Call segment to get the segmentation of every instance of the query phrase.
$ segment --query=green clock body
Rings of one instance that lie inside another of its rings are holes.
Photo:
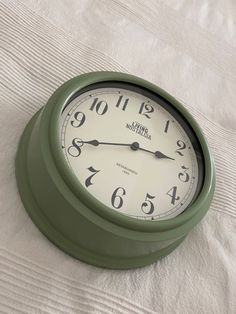
[[[207,143],[199,126],[187,110],[174,98],[158,87],[142,79],[128,74],[113,72],[94,72],[75,77],[58,88],[43,108],[29,122],[21,138],[16,158],[16,175],[19,192],[24,205],[31,218],[46,237],[65,252],[83,261],[97,266],[120,269],[139,267],[152,263],[171,252],[179,245],[194,226],[203,218],[210,206],[213,197],[215,185],[215,173],[213,161]]]

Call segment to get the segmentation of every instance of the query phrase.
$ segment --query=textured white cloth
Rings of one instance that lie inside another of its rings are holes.
[[[236,312],[236,164],[236,5],[234,0],[206,0],[202,1],[170,0],[166,1],[156,0],[145,1],[141,0],[88,0],[12,1],[0,0],[0,290],[0,313],[181,313],[232,314]],[[51,94],[61,83],[74,76],[94,70],[111,70],[132,73],[153,82],[184,102],[201,126],[207,137],[216,163],[217,179],[216,193],[211,207],[205,218],[189,235],[182,245],[167,257],[148,267],[126,271],[116,271],[101,269],[80,262],[65,254],[48,241],[39,231],[28,216],[20,200],[14,176],[14,157],[21,134],[31,116],[44,105]]]

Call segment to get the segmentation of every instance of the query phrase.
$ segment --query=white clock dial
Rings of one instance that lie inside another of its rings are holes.
[[[94,86],[89,90],[83,92],[76,96],[63,110],[60,121],[61,127],[61,144],[66,159],[72,170],[79,181],[89,193],[106,206],[122,214],[138,219],[144,219],[157,220],[173,218],[183,212],[197,196],[201,188],[203,179],[203,159],[199,144],[193,132],[181,115],[168,103],[149,92],[128,84],[114,83],[106,84]]]

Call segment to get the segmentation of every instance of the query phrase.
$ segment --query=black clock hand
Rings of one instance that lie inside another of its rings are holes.
[[[157,152],[154,152],[155,156],[160,159],[168,159],[175,160],[175,159],[168,156],[159,151],[155,151]]]
[[[101,142],[97,140],[85,141],[80,140],[81,143],[85,144],[89,144],[94,146],[105,145],[110,145],[125,146],[131,146],[131,144],[117,143]]]
[[[148,152],[155,155],[158,159],[169,159],[174,160],[173,158],[169,157],[161,152],[160,151],[156,151],[154,152],[140,147],[138,142],[134,142],[131,144],[123,143],[119,143],[101,142],[97,141],[99,140],[84,141],[80,140],[81,143],[84,144],[89,144],[94,146],[105,145],[109,145],[124,146],[128,146],[133,150],[140,150]]]
[[[139,149],[140,150],[148,152],[155,155],[158,159],[169,159],[174,160],[173,158],[169,157],[161,152],[159,151],[155,151],[155,152],[139,147],[139,143],[135,142],[131,144],[131,148],[135,150]],[[135,148],[132,148],[133,147]]]

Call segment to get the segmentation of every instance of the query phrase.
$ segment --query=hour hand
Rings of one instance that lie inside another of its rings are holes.
[[[157,152],[154,152],[154,155],[159,159],[169,159],[174,160],[174,158],[172,158],[166,155],[159,151],[155,151]]]
[[[134,143],[131,145],[137,144],[138,148],[137,149],[153,154],[159,159],[168,159],[175,160],[175,159],[168,156],[159,151],[155,151],[155,152],[139,147],[138,143]]]

